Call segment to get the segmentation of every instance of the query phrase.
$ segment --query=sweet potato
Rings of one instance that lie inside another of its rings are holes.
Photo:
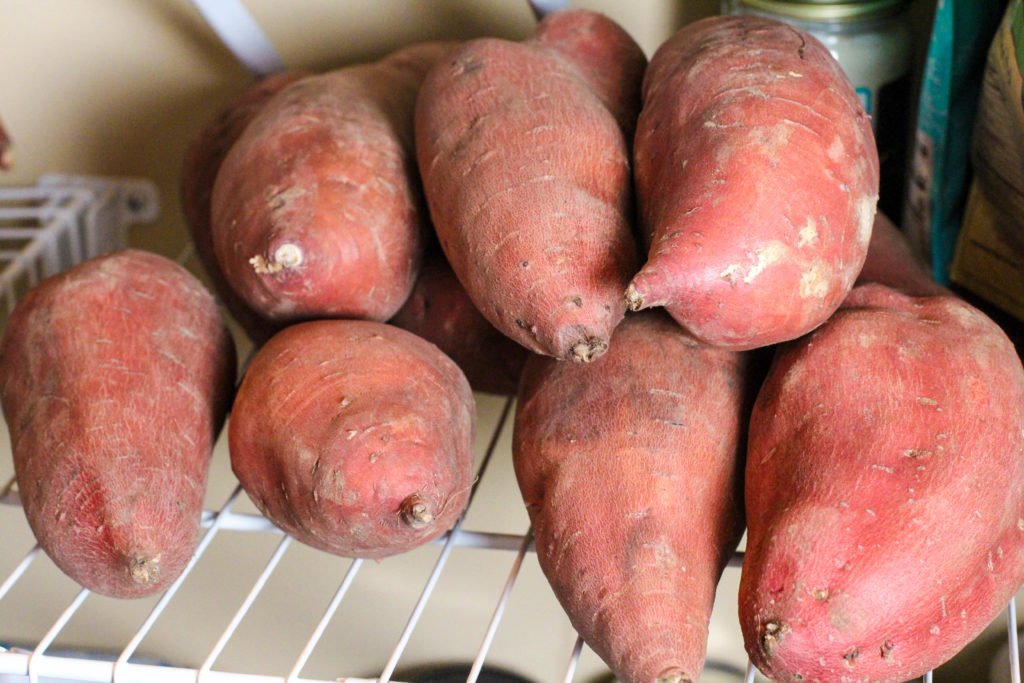
[[[953,296],[911,297],[879,284],[858,285],[830,320],[802,339],[780,345],[751,416],[746,477],[748,536],[739,589],[739,615],[747,651],[756,666],[775,681],[900,682],[916,678],[950,658],[992,621],[1024,581],[1024,370],[1009,339],[988,317]]]
[[[10,432],[16,479],[27,520],[41,547],[66,574],[91,591],[120,598],[143,597],[163,590],[181,574],[196,546],[212,448],[227,411],[234,384],[236,349],[213,297],[190,272],[160,255],[125,249],[92,259],[43,281],[24,296],[11,314],[0,351],[0,399]]]
[[[495,327],[533,352],[584,361],[599,357],[625,311],[622,290],[639,265],[632,225],[633,199],[628,145],[639,106],[639,85],[646,60],[638,45],[613,21],[587,10],[564,10],[547,15],[530,38],[520,43],[488,37],[469,41],[428,73],[417,102],[415,124],[417,156],[432,221],[451,266],[478,309]]]
[[[914,251],[909,241],[902,231],[883,212],[877,211],[866,258],[855,284],[879,283],[913,296],[952,295],[952,291],[939,283],[933,278],[927,265]]]
[[[186,149],[179,181],[179,197],[184,219],[198,259],[214,290],[232,316],[255,343],[260,344],[276,331],[276,326],[258,314],[230,285],[224,275],[214,253],[210,218],[213,186],[220,167],[229,150],[253,118],[273,95],[292,82],[310,74],[304,71],[292,70],[269,75],[258,80],[229,102],[195,134]]]
[[[475,391],[503,395],[512,395],[516,393],[523,366],[530,353],[527,349],[498,331],[478,310],[455,275],[440,248],[435,245],[425,251],[423,264],[409,299],[388,323],[412,332],[436,345],[458,365]]]
[[[776,20],[752,15],[719,15],[685,25],[657,49],[644,76],[643,102],[634,143],[634,166],[640,227],[649,249],[647,261],[630,283],[625,293],[632,311],[662,305],[688,331],[707,342],[741,350],[765,346],[801,336],[828,318],[849,291],[865,259],[878,197],[879,163],[869,119],[846,75],[825,47],[811,35]]]
[[[211,201],[211,229],[215,255],[228,281],[249,306],[273,322],[284,323],[320,317],[347,317],[385,320],[396,312],[409,294],[419,267],[426,230],[426,213],[415,165],[412,135],[414,102],[425,71],[452,47],[446,43],[419,43],[397,51],[376,62],[354,65],[297,80],[270,98],[252,120],[224,158],[216,178]]]
[[[461,370],[435,346],[405,330],[375,321],[327,319],[293,324],[274,335],[255,355],[238,389],[228,433],[232,469],[243,487],[267,519],[304,544],[341,556],[376,558],[403,552],[428,542],[448,529],[467,506],[472,477],[475,406],[472,392]]]
[[[628,315],[615,331],[609,351],[589,367],[536,355],[527,360],[520,389],[513,430],[513,461],[517,480],[533,526],[538,561],[574,628],[623,682],[674,683],[698,680],[704,664],[710,616],[718,581],[743,532],[742,483],[746,425],[756,385],[752,355],[698,344],[661,310]]]

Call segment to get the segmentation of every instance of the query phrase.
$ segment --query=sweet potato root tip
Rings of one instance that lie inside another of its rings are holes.
[[[402,501],[399,512],[400,516],[404,523],[413,528],[423,528],[430,524],[434,519],[434,515],[430,510],[428,504],[420,494],[414,493],[409,496]]]
[[[573,345],[571,353],[573,359],[581,362],[588,363],[594,360],[608,350],[608,341],[598,338],[590,338],[578,342]]]
[[[152,583],[158,580],[160,575],[160,568],[159,557],[152,557],[134,555],[128,559],[128,571],[129,575],[133,581],[139,584],[144,585]]]
[[[693,683],[694,679],[687,673],[678,669],[673,668],[659,674],[656,680],[656,683]]]
[[[638,291],[633,283],[630,283],[626,290],[625,297],[628,309],[633,312],[637,312],[645,308],[644,296]]]
[[[301,247],[292,243],[286,243],[279,246],[275,251],[270,261],[258,254],[250,258],[249,262],[257,274],[275,274],[284,269],[296,268],[303,263],[304,253]]]

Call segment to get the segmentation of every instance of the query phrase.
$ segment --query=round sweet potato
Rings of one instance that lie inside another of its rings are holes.
[[[378,558],[410,550],[443,534],[457,519],[467,505],[472,479],[475,403],[465,375],[437,347],[405,330],[381,322],[337,319],[296,323],[275,334],[255,355],[241,383],[232,412],[228,435],[232,468],[247,493],[267,519],[303,543],[334,554],[349,557]]]

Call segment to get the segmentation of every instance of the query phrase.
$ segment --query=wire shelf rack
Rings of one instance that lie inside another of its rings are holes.
[[[450,531],[432,543],[404,555],[375,562],[332,557],[296,543],[258,513],[230,473],[223,432],[215,450],[199,545],[184,573],[161,596],[128,602],[92,594],[61,574],[37,546],[22,513],[9,456],[0,462],[0,683],[110,682],[115,683],[362,683],[457,679],[416,678],[426,661],[460,662],[459,681],[489,681],[498,673],[541,669],[523,662],[545,658],[544,678],[533,675],[537,683],[606,683],[614,679],[572,630],[537,567],[529,525],[510,471],[510,421],[515,399],[478,394],[477,477],[466,513]],[[156,194],[146,182],[50,177],[35,188],[0,189],[0,241],[5,247],[0,278],[7,313],[26,288],[79,260],[125,244],[125,226],[154,216]],[[766,681],[745,661],[736,626],[710,647],[704,681]],[[1000,680],[1020,683],[1015,602],[1006,609],[1007,665]],[[724,610],[734,622],[734,594],[719,591]],[[724,579],[736,579],[744,556],[737,551]],[[253,624],[272,624],[270,640]],[[7,446],[6,426],[0,421],[0,444]]]

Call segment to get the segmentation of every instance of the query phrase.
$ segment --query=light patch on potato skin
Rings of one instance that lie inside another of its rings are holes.
[[[813,216],[808,216],[806,221],[799,231],[797,246],[802,247],[813,244],[820,239],[819,235],[817,222]]]
[[[786,258],[790,251],[789,247],[784,242],[772,241],[753,251],[753,263],[732,263],[721,272],[720,277],[732,283],[739,282],[746,284],[751,284],[768,268]]]
[[[856,233],[859,243],[863,245],[866,250],[871,238],[877,210],[878,194],[868,196],[863,196],[858,200],[855,211],[856,215],[857,233]]]
[[[829,295],[831,288],[833,271],[829,263],[818,260],[811,264],[804,273],[800,280],[799,289],[800,296],[806,299],[814,299],[823,300]]]

